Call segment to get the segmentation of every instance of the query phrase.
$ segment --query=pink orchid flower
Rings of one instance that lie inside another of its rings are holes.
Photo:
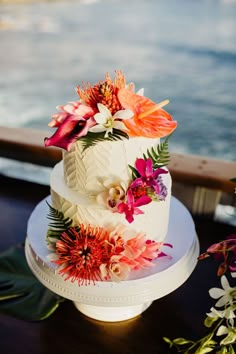
[[[127,203],[123,202],[118,204],[117,209],[119,213],[124,213],[126,217],[126,220],[130,223],[132,223],[134,219],[133,215],[135,215],[144,214],[142,213],[144,212],[137,207],[142,206],[150,203],[152,200],[149,196],[145,195],[142,196],[136,200],[134,200],[134,197],[131,189],[128,189],[127,194]]]
[[[49,126],[57,128],[57,131],[49,138],[45,138],[44,142],[46,146],[56,146],[64,149],[69,151],[71,146],[78,138],[86,135],[89,129],[96,124],[96,122],[93,117],[95,113],[93,109],[79,102],[72,102],[64,106],[57,106],[62,111],[57,113],[52,116],[53,121],[49,123]]]
[[[153,170],[153,164],[151,159],[149,157],[147,160],[140,158],[136,160],[135,166],[137,170],[141,177],[136,179],[131,183],[130,188],[135,188],[141,186],[148,187],[152,187],[157,195],[158,194],[159,194],[160,189],[158,184],[157,179],[160,174],[165,174],[169,172],[166,169],[158,168],[155,170]]]
[[[232,272],[236,272],[236,234],[230,234],[225,240],[218,243],[213,244],[208,248],[206,252],[202,253],[198,258],[200,260],[207,258],[212,254],[215,260],[221,262],[218,268],[217,275],[220,276],[224,274],[227,270],[228,269]]]

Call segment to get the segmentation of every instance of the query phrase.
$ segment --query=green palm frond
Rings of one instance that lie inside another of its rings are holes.
[[[143,154],[144,158],[145,159],[149,158],[151,159],[153,164],[153,168],[159,168],[167,165],[170,161],[170,156],[168,148],[168,138],[170,137],[167,137],[164,142],[160,143],[154,150],[153,146],[151,149],[148,149],[146,154]]]
[[[69,217],[65,218],[64,214],[61,212],[52,207],[48,202],[49,210],[48,216],[47,216],[50,221],[48,226],[49,226],[47,233],[47,240],[50,236],[50,238],[60,238],[60,235],[65,231],[72,226],[72,221]]]
[[[131,171],[131,176],[132,180],[136,180],[135,179],[140,177],[140,174],[138,172],[133,166],[129,165],[128,165]]]
[[[113,133],[108,135],[109,136],[105,137],[105,132],[96,133],[90,132],[87,133],[86,136],[80,138],[80,141],[82,141],[84,151],[88,148],[92,146],[93,146],[99,142],[104,141],[115,141],[125,139],[129,139],[128,135],[124,132],[120,130],[116,129],[113,129]]]

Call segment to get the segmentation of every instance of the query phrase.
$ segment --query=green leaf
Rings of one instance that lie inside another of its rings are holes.
[[[58,307],[60,302],[64,301],[65,299],[55,294],[43,286],[32,273],[26,261],[23,246],[8,249],[8,250],[0,254],[0,312],[24,320],[42,320],[50,316]]]
[[[164,142],[161,143],[156,147],[156,151],[152,146],[152,148],[147,150],[147,154],[143,154],[144,159],[150,158],[152,160],[153,166],[155,169],[158,168],[165,166],[170,162],[170,155],[168,149],[168,141],[169,137],[167,137]]]
[[[224,346],[222,347],[218,350],[217,350],[216,354],[226,354],[230,353],[227,348],[228,347]]]
[[[231,354],[235,354],[235,351],[232,345],[231,346],[230,344],[228,353]]]
[[[233,182],[236,183],[236,178],[232,178],[232,179],[229,180]]]
[[[82,137],[79,139],[82,143],[83,147],[83,151],[92,146],[93,146],[102,141],[115,141],[125,139],[129,139],[129,137],[126,133],[122,131],[117,129],[113,129],[113,132],[106,137],[105,136],[105,132],[96,133],[90,132],[87,133],[86,136]]]
[[[135,180],[135,179],[140,177],[140,174],[138,172],[133,166],[129,165],[128,165],[132,173],[132,179]]]
[[[195,354],[205,354],[213,351],[215,349],[211,347],[203,347],[205,348],[201,348],[196,351]]]
[[[220,318],[218,317],[210,317],[208,316],[204,321],[204,325],[209,328],[213,326],[212,325]]]
[[[236,343],[236,331],[235,329],[231,329],[233,330],[230,330],[226,337],[222,340],[221,340],[220,344],[223,345],[233,344]]]
[[[48,219],[52,220],[51,221],[48,226],[49,226],[48,229],[46,237],[47,241],[50,242],[48,238],[60,238],[61,234],[72,226],[72,221],[69,217],[65,218],[63,213],[57,210],[51,206],[47,203],[49,207]]]
[[[173,340],[172,342],[169,338],[166,337],[163,337],[163,339],[168,345],[169,343],[169,347],[172,348],[173,344]]]
[[[195,343],[191,340],[188,340],[184,338],[177,338],[173,340],[173,343],[176,345],[181,345],[191,344]]]

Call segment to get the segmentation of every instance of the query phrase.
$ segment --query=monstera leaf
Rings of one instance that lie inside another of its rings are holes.
[[[0,312],[6,314],[25,320],[42,320],[50,316],[57,308],[60,302],[64,301],[65,299],[55,294],[43,286],[32,273],[27,264],[24,253],[23,246],[10,248],[10,249],[0,254]]]

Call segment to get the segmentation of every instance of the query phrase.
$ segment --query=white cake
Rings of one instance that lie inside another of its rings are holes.
[[[127,278],[130,271],[151,265],[152,260],[166,255],[161,249],[168,231],[171,190],[171,177],[166,164],[169,158],[167,151],[167,140],[160,143],[160,139],[172,133],[177,124],[167,112],[161,109],[168,101],[157,104],[145,97],[140,90],[137,94],[132,83],[127,85],[123,73],[118,71],[113,82],[108,73],[105,79],[94,85],[87,84],[83,90],[78,86],[79,101],[58,107],[60,111],[52,116],[53,120],[49,125],[58,129],[51,138],[45,138],[45,146],[57,146],[63,149],[63,159],[53,169],[50,182],[51,191],[50,220],[47,238],[48,247],[53,251],[52,260],[61,267],[61,274],[72,281],[78,281],[79,286],[98,280],[110,280],[119,281]]]
[[[101,142],[83,152],[82,144],[79,141],[74,144],[70,152],[63,152],[63,160],[54,169],[52,173],[50,182],[51,190],[52,203],[55,208],[63,212],[66,217],[70,217],[73,221],[75,225],[80,223],[107,228],[115,228],[118,224],[122,224],[133,229],[135,232],[144,232],[150,239],[158,241],[164,241],[167,232],[169,219],[169,209],[171,193],[171,177],[169,173],[163,176],[163,181],[167,188],[167,195],[164,201],[156,201],[141,207],[144,213],[136,216],[131,224],[125,219],[125,215],[113,211],[105,206],[101,205],[97,202],[97,195],[105,190],[102,181],[110,180],[119,181],[124,181],[128,184],[131,179],[131,174],[128,165],[134,165],[136,159],[143,156],[147,149],[157,145],[159,140],[140,138],[132,138],[128,140],[122,140],[114,142]]]

